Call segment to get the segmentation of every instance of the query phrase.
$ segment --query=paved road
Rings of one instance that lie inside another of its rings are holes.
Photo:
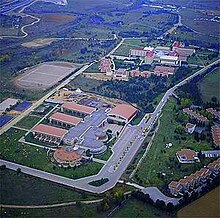
[[[166,203],[164,204],[172,203],[174,206],[179,204],[179,200],[182,198],[172,198],[165,195],[156,187],[147,187],[143,189],[140,190],[145,194],[149,194],[150,198],[155,202],[158,200],[162,200]]]
[[[121,136],[118,140],[113,147],[113,154],[97,175],[95,175],[75,180],[56,175],[24,166],[7,161],[1,160],[1,165],[4,164],[10,169],[15,170],[18,168],[21,168],[22,172],[38,177],[61,184],[91,192],[96,193],[102,193],[114,187],[119,180],[121,176],[124,172],[142,144],[145,138],[141,136],[141,128],[146,127],[147,129],[146,136],[147,136],[160,115],[162,109],[171,95],[172,95],[175,90],[186,83],[191,79],[200,74],[203,74],[208,69],[215,64],[219,63],[220,59],[207,66],[190,76],[185,79],[167,91],[157,106],[155,110],[152,114],[150,119],[146,122],[145,118],[142,119],[139,126],[127,126],[124,130]],[[108,182],[99,187],[95,187],[87,184],[92,181],[101,179],[102,178],[107,178],[110,180]],[[84,70],[82,68],[77,74],[78,74]],[[48,94],[44,99],[45,99],[50,95]],[[55,88],[58,90],[60,87]],[[71,81],[71,78],[67,79]],[[68,81],[64,82],[68,84]],[[40,100],[43,101],[43,99]]]

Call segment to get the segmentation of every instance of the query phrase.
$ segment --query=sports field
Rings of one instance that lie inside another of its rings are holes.
[[[76,68],[74,65],[61,63],[60,64],[56,63],[45,63],[38,65],[35,67],[26,71],[25,73],[15,80],[16,85],[17,85],[25,89],[40,90],[44,90],[50,87],[51,87],[74,71]]]

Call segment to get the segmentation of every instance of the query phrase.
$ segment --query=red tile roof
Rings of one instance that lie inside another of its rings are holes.
[[[63,104],[62,107],[62,108],[67,109],[73,111],[82,112],[80,113],[90,114],[96,110],[95,108],[83,105],[78,104],[73,102],[67,102]]]
[[[197,156],[196,152],[190,149],[181,149],[181,151],[178,151],[177,154],[181,159],[188,161],[194,160]]]
[[[114,115],[122,117],[125,119],[129,120],[136,114],[138,110],[134,107],[130,105],[126,104],[119,104],[111,110],[108,114],[109,115]]]
[[[64,136],[68,131],[63,129],[47,125],[43,124],[40,124],[35,127],[34,128],[32,131],[33,132],[35,132],[51,136],[60,137],[58,138],[63,138]]]
[[[175,70],[175,68],[171,67],[160,66],[156,66],[154,70],[155,73],[172,74],[173,74]]]
[[[169,188],[172,188],[180,190],[181,188],[181,187],[179,183],[180,182],[173,181],[171,183],[170,181]]]
[[[81,159],[81,155],[74,151],[68,151],[67,149],[63,148],[59,149],[56,149],[54,153],[54,157],[59,160],[63,162],[63,161],[70,162],[75,161]]]
[[[220,127],[216,125],[214,125],[214,127],[213,125],[211,129],[212,131],[212,135],[214,144],[216,145],[220,145]]]
[[[215,117],[216,117],[220,118],[220,111],[218,111],[212,108],[209,108],[205,110],[210,113]]]
[[[206,122],[208,121],[207,117],[205,117],[202,115],[188,108],[184,108],[183,111],[185,113],[186,113],[197,120],[197,121]]]
[[[72,116],[62,113],[57,112],[55,113],[51,116],[50,115],[50,119],[51,119],[62,122],[68,124],[72,125],[76,125],[81,122],[82,119],[77,117]]]

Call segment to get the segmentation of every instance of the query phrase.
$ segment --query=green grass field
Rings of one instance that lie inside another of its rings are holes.
[[[92,204],[93,205],[78,204],[80,205],[72,206],[61,207],[42,209],[16,209],[2,208],[1,210],[2,214],[2,218],[14,217],[18,218],[53,218],[72,218],[101,218],[102,216],[98,213],[97,212],[96,205]]]
[[[163,187],[172,180],[180,179],[186,175],[190,174],[201,168],[201,167],[208,162],[203,162],[191,164],[183,164],[178,167],[177,166],[178,161],[175,154],[179,150],[183,148],[190,148],[196,151],[203,150],[207,150],[212,148],[206,141],[198,142],[194,140],[193,136],[185,134],[183,135],[187,138],[184,140],[180,138],[178,141],[175,137],[175,130],[178,124],[175,120],[175,114],[173,111],[174,106],[176,105],[174,100],[172,98],[166,105],[163,111],[163,114],[160,120],[160,126],[158,131],[153,141],[153,143],[146,157],[137,172],[133,178],[135,181],[141,184],[155,186],[162,188]],[[172,143],[173,145],[171,148],[167,149],[165,147],[167,143]],[[167,174],[164,177],[158,176],[158,173],[163,173]]]
[[[6,169],[2,169],[0,172],[1,178],[0,176],[1,190],[1,203],[4,204],[27,205],[33,205],[52,204],[65,202],[85,200],[97,199],[97,196],[87,193],[73,190],[73,189],[50,182],[39,178],[33,177],[29,175]]]
[[[205,77],[202,81],[200,81],[198,86],[201,94],[202,100],[205,102],[210,102],[212,97],[215,96],[217,99],[219,103],[220,101],[220,92],[219,94],[220,86],[220,68],[218,68],[214,70],[214,71],[207,75]]]
[[[95,158],[107,161],[110,157],[112,154],[112,153],[111,149],[108,148],[103,154],[95,155],[94,156]]]
[[[22,119],[17,123],[16,124],[15,126],[27,129],[31,129],[38,121],[40,121],[41,118],[36,116],[32,116],[30,115],[28,116],[27,116]]]
[[[102,84],[103,82],[104,81],[88,78],[82,75],[77,76],[74,80],[72,80],[69,84],[70,86],[74,88],[79,88],[84,91],[88,91],[88,92],[96,90],[96,88]]]
[[[144,203],[140,201],[138,201],[134,199],[131,199],[124,204],[126,205],[124,205],[114,213],[113,217],[116,218],[154,218],[158,217],[157,218],[161,217],[162,218],[166,218],[177,217],[175,212],[171,213],[170,213],[160,210],[149,204]]]
[[[198,49],[200,50],[196,50],[196,53],[190,57],[188,59],[188,63],[198,65],[207,65],[218,59],[218,53],[216,52],[210,51],[206,49]]]
[[[5,133],[1,137],[0,158],[25,165],[31,167],[63,176],[75,179],[96,174],[99,172],[103,165],[99,163],[94,162],[90,162],[84,163],[75,169],[71,168],[62,168],[57,166],[53,166],[46,152],[43,148],[39,148],[21,143],[17,142],[25,133],[25,131],[17,130],[11,128]]]

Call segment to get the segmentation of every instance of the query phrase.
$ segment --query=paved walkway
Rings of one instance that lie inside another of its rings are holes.
[[[149,194],[150,198],[155,202],[159,199],[160,200],[162,200],[166,203],[164,204],[172,203],[174,206],[179,204],[179,200],[182,198],[172,198],[165,195],[156,187],[147,187],[143,189],[140,190],[145,194]]]

